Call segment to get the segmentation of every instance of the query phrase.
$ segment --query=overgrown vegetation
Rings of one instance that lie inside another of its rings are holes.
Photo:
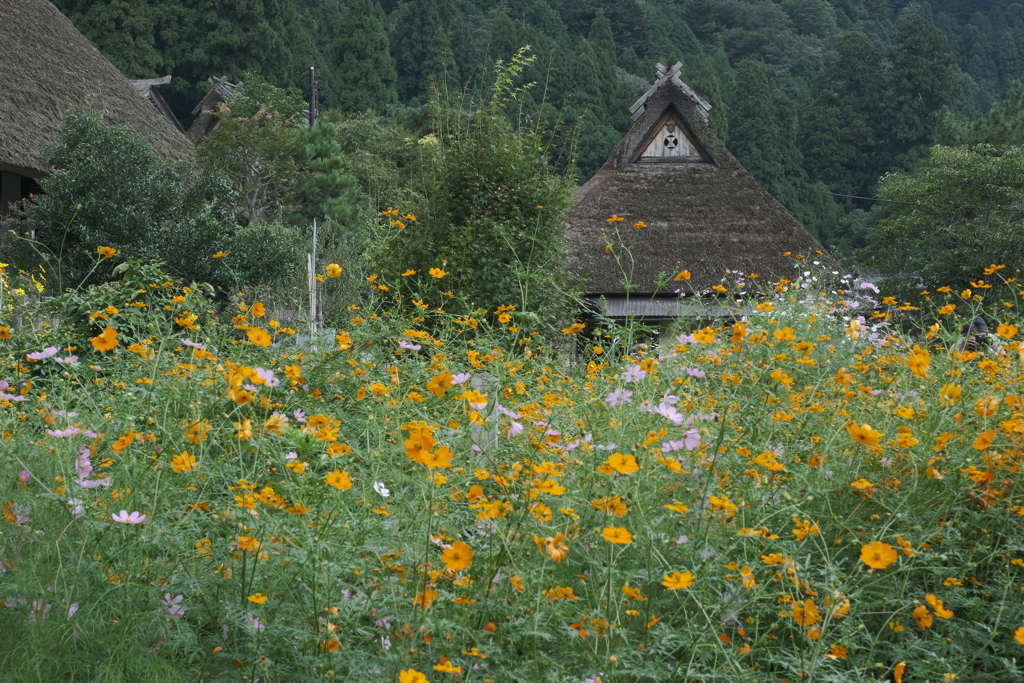
[[[843,290],[821,292],[816,273],[757,292],[738,284],[728,294],[745,300],[746,318],[682,334],[648,355],[619,347],[616,329],[592,340],[574,365],[499,309],[474,318],[407,307],[399,286],[382,289],[335,338],[301,349],[261,302],[237,299],[234,319],[207,317],[205,293],[149,267],[126,264],[118,281],[59,300],[59,326],[0,330],[4,355],[0,393],[3,593],[0,658],[6,680],[432,680],[683,680],[1010,680],[1020,675],[1024,612],[1016,599],[1024,565],[1021,535],[1022,364],[1016,273],[993,264],[985,293],[937,293],[914,323],[890,298],[875,297],[870,284],[843,277]],[[960,324],[984,313],[994,333],[955,354]],[[5,312],[23,305],[15,282],[4,279]]]

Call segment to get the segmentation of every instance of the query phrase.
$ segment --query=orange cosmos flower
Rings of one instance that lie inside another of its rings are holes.
[[[248,343],[263,347],[268,347],[272,344],[272,339],[269,333],[260,328],[251,328],[247,330]]]
[[[453,376],[447,372],[441,372],[428,381],[427,386],[427,391],[433,394],[439,398],[443,398],[445,394],[445,390],[454,385]]]
[[[111,350],[118,345],[118,332],[110,326],[106,326],[104,332],[97,336],[89,339],[95,349],[102,352]]]
[[[258,604],[264,604],[268,601],[268,596],[266,596],[261,593],[257,592],[256,594],[248,596],[247,599],[252,602]]]
[[[643,596],[639,589],[631,587],[627,585],[622,586],[621,590],[627,595],[636,600],[641,601],[645,601],[648,599],[644,596]]]
[[[973,448],[978,451],[989,449],[997,434],[994,429],[989,429],[978,436],[973,443]]]
[[[689,270],[684,270],[679,273],[672,279],[675,281],[688,280],[691,278],[691,274]]]
[[[429,274],[435,278],[440,279],[444,277],[447,273],[440,268],[435,267],[428,270]]]
[[[867,565],[872,568],[879,569],[884,569],[896,561],[898,556],[893,547],[885,543],[876,541],[869,544],[863,545],[860,558]]]
[[[926,606],[919,604],[915,609],[912,614],[913,617],[921,630],[926,630],[933,625],[933,617],[929,614]]]
[[[602,535],[605,540],[614,544],[629,545],[632,541],[632,533],[623,527],[606,527],[603,531]]]
[[[676,590],[689,588],[694,583],[695,577],[691,572],[688,571],[681,573],[675,570],[671,575],[667,574],[663,575],[662,585],[669,590]]]
[[[352,484],[351,478],[347,472],[343,472],[336,469],[332,472],[327,474],[324,481],[330,486],[345,491],[351,488]]]
[[[636,472],[640,469],[633,455],[631,454],[623,454],[616,452],[605,461],[605,463],[598,468],[598,472],[603,474],[610,475],[617,472],[626,475]]]
[[[754,576],[752,568],[745,566],[740,569],[740,574],[744,588],[751,589],[756,586],[756,579]]]
[[[191,472],[198,470],[198,464],[196,458],[188,453],[188,451],[183,451],[182,453],[174,456],[169,464],[175,473]]]
[[[462,667],[453,665],[449,660],[442,656],[438,665],[433,665],[434,670],[447,673],[459,673],[462,671]]]
[[[427,610],[435,599],[436,599],[438,594],[435,589],[427,588],[416,595],[412,603],[414,605],[420,605],[422,610]]]
[[[332,263],[325,267],[327,268],[325,270],[327,276],[331,278],[336,278],[341,276],[343,271],[342,267],[338,264]]]
[[[425,675],[413,669],[409,669],[405,670],[401,670],[399,676],[399,683],[429,683],[429,682]]]
[[[812,600],[808,599],[802,603],[797,601],[794,606],[792,616],[799,626],[809,626],[820,620],[820,615],[815,604]]]
[[[452,545],[443,552],[441,559],[448,569],[455,571],[461,571],[469,568],[472,563],[473,552],[469,545],[461,541],[455,541]]]
[[[849,435],[857,442],[870,447],[874,447],[878,445],[879,439],[885,435],[875,430],[868,424],[858,425],[852,422],[847,428]]]
[[[229,252],[222,251],[218,251],[218,252],[212,255],[212,258],[217,259],[224,258],[228,256]]]

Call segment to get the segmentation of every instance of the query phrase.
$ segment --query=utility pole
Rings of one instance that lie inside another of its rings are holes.
[[[315,75],[315,67],[311,66],[309,70],[310,93],[309,110],[309,126],[313,127],[316,122],[318,114],[317,93],[317,83]]]

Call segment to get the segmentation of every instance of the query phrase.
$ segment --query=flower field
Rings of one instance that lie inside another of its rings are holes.
[[[395,296],[353,311],[349,326],[314,344],[300,345],[262,302],[236,297],[228,314],[215,315],[201,288],[164,280],[154,267],[132,266],[118,282],[62,297],[60,325],[2,329],[0,480],[0,670],[8,681],[635,681],[1010,681],[1024,677],[1023,534],[1024,393],[1018,289],[1007,269],[992,266],[970,292],[934,291],[920,310],[877,294],[872,285],[846,278],[826,287],[811,273],[752,292],[754,280],[723,285],[744,315],[637,347],[622,328],[586,338],[577,325],[549,340],[531,330],[531,315],[510,306],[460,317]],[[960,326],[984,311],[994,333],[991,347],[955,353]]]

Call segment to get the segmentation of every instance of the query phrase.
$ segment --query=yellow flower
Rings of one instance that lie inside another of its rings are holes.
[[[684,270],[679,273],[672,279],[675,281],[688,280],[691,278],[691,274],[689,270]]]
[[[324,481],[330,486],[345,491],[351,488],[352,484],[351,478],[347,472],[343,472],[336,469],[332,472],[327,474]]]
[[[1000,336],[1009,339],[1016,335],[1019,331],[1017,327],[1008,323],[1002,323],[997,326],[996,333]]]
[[[405,670],[401,670],[399,676],[399,683],[429,683],[429,682],[425,675],[413,669],[409,669]]]
[[[938,309],[938,313],[944,315],[951,314],[956,308],[956,304],[948,304]]]
[[[638,221],[633,224],[633,227],[637,229],[641,229],[646,227],[646,224],[642,221]]]
[[[253,595],[248,596],[247,599],[252,602],[258,604],[264,604],[268,601],[268,597],[259,592],[258,592]]]
[[[613,216],[607,219],[606,218],[606,222],[618,222],[624,220],[624,218],[619,216],[615,214],[613,214]]]
[[[473,552],[469,545],[461,541],[455,541],[452,545],[443,552],[441,559],[448,569],[455,571],[461,571],[469,568],[472,563]]]
[[[879,569],[884,569],[893,563],[897,561],[897,554],[891,545],[876,541],[869,544],[863,544],[860,559],[867,565],[872,568]]]
[[[416,274],[417,271],[413,269],[408,269],[402,273],[402,276],[405,277],[411,276]]]
[[[613,544],[628,545],[632,543],[632,533],[623,527],[606,527],[603,531],[602,535],[605,540]]]
[[[250,418],[245,418],[241,423],[237,422],[233,422],[233,425],[237,431],[236,438],[241,441],[245,441],[252,437],[252,423]]]
[[[622,592],[635,600],[639,600],[642,602],[648,599],[641,593],[639,588],[633,588],[627,584],[622,587]]]
[[[328,263],[325,272],[327,273],[327,277],[341,277],[341,267],[336,263]]]
[[[942,386],[939,395],[939,400],[942,405],[947,406],[951,406],[959,401],[962,393],[962,389],[960,386],[953,384],[946,384]]]
[[[852,422],[847,428],[849,435],[857,442],[870,447],[874,447],[878,445],[879,439],[885,435],[875,430],[868,424],[858,425]]]
[[[799,626],[809,626],[820,620],[820,615],[813,600],[807,599],[802,603],[798,600],[794,605],[792,616]]]
[[[973,448],[980,451],[988,449],[990,447],[996,436],[996,432],[994,429],[990,429],[981,433],[975,440],[973,444]]]
[[[435,267],[428,270],[429,274],[435,278],[440,279],[444,277],[447,273],[440,268]]]
[[[111,350],[118,345],[118,332],[108,325],[102,334],[89,339],[95,349],[102,352]]]
[[[616,473],[627,475],[638,471],[640,468],[632,454],[623,454],[616,452],[605,461],[605,463],[598,468],[598,472],[604,474],[609,475]]]
[[[1014,633],[1014,638],[1019,644],[1024,645],[1024,626],[1020,626]]]
[[[196,458],[188,453],[188,451],[183,451],[182,453],[174,456],[170,463],[172,470],[177,473],[196,471],[198,467]]]
[[[115,256],[118,254],[117,250],[110,247],[102,246],[98,247],[96,251],[102,256],[106,258],[110,258]]]
[[[671,575],[667,574],[663,575],[662,585],[669,590],[676,590],[689,588],[694,583],[695,577],[691,572],[688,571],[681,573],[675,570]]]
[[[263,347],[269,347],[272,343],[272,338],[268,332],[260,328],[251,328],[247,330],[248,343]]]
[[[427,610],[436,598],[438,594],[435,589],[427,588],[416,595],[412,603],[414,605],[420,605],[422,610]]]
[[[461,673],[462,667],[453,665],[448,659],[442,656],[440,659],[439,664],[433,666],[434,670],[446,673]]]
[[[573,335],[585,328],[585,324],[581,323],[575,323],[566,328],[562,330],[563,334],[568,335]]]
[[[222,251],[218,251],[218,252],[212,255],[212,258],[218,259],[227,257],[229,254],[229,252]]]

